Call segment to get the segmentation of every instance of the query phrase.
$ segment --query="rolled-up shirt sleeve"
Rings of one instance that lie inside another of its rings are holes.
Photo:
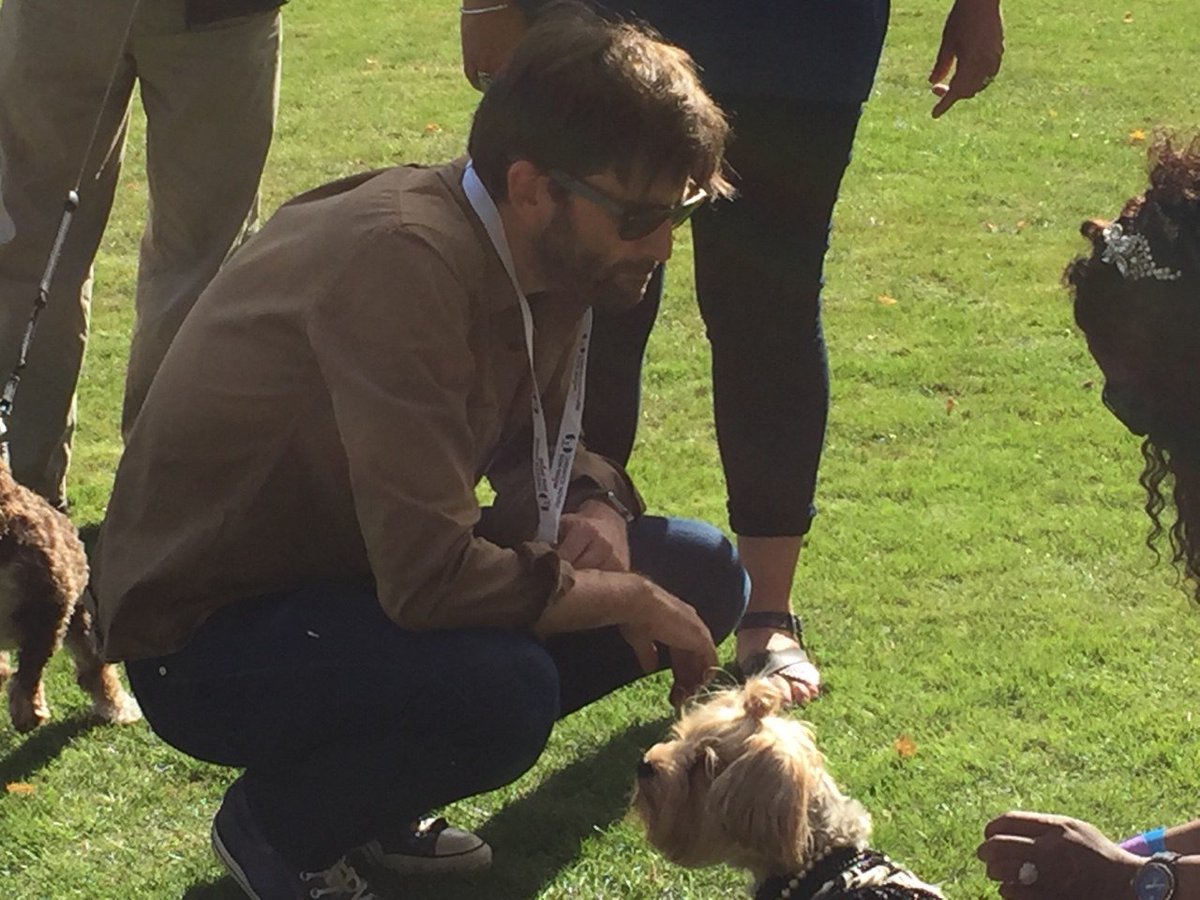
[[[468,340],[471,324],[465,288],[439,255],[421,239],[399,228],[370,232],[346,262],[339,285],[313,305],[305,327],[332,404],[335,420],[347,460],[355,509],[381,604],[388,616],[405,628],[424,629],[474,626],[523,627],[535,621],[546,606],[571,587],[572,572],[546,544],[527,543],[504,548],[474,535],[480,512],[475,493],[475,438],[468,424],[467,405],[476,365]]]

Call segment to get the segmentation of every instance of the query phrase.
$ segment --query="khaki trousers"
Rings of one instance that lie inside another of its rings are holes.
[[[127,435],[156,370],[173,337],[202,290],[256,222],[260,178],[272,136],[277,105],[281,32],[278,11],[242,17],[194,31],[185,28],[183,0],[142,0],[126,37],[133,0],[4,0],[0,8],[0,145],[3,149],[2,200],[16,230],[12,241],[0,246],[0,385],[13,369],[61,217],[64,198],[78,180],[80,204],[57,267],[47,307],[42,311],[14,407],[9,438],[15,478],[55,502],[63,501],[75,420],[75,397],[88,331],[94,257],[108,220],[122,162],[134,84],[138,83],[147,121],[146,159],[149,206],[139,254],[135,326],[131,340],[121,430]],[[99,127],[89,160],[82,159],[99,114]],[[116,77],[106,98],[106,86],[116,64]]]

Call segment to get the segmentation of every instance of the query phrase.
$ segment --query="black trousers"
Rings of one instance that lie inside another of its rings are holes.
[[[727,154],[740,196],[697,213],[693,221],[696,292],[711,348],[715,423],[727,485],[730,526],[736,534],[750,536],[793,536],[808,533],[815,511],[814,498],[829,406],[829,372],[821,315],[821,293],[833,211],[862,110],[859,104],[827,104],[783,98],[725,97],[721,103],[731,114],[735,137]],[[596,314],[589,361],[584,431],[588,447],[625,463],[631,454],[639,415],[641,369],[645,347],[661,301],[661,272],[638,307],[623,314]]]

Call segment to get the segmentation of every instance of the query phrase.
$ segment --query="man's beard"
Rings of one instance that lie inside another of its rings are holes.
[[[565,204],[557,209],[548,226],[534,241],[534,249],[548,288],[557,293],[566,293],[599,310],[617,312],[631,309],[640,302],[657,262],[651,258],[606,264],[599,255],[582,247]]]

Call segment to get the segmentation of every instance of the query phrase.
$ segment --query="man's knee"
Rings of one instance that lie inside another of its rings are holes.
[[[733,543],[716,526],[704,525],[700,538],[697,565],[703,576],[700,589],[694,598],[688,598],[711,631],[715,641],[719,642],[731,633],[745,611],[748,602],[750,587],[749,579]]]
[[[749,583],[733,543],[715,526],[695,520],[646,517],[637,523],[632,546],[636,551],[634,565],[662,586],[693,606],[718,642],[730,633],[744,611],[749,595]]]
[[[559,714],[559,677],[554,662],[542,646],[531,639],[514,643],[505,653],[495,655],[481,675],[478,690],[487,691],[486,701],[473,704],[482,719],[474,724],[494,763],[496,754],[505,756],[499,783],[504,784],[514,780],[534,765],[544,749]]]

